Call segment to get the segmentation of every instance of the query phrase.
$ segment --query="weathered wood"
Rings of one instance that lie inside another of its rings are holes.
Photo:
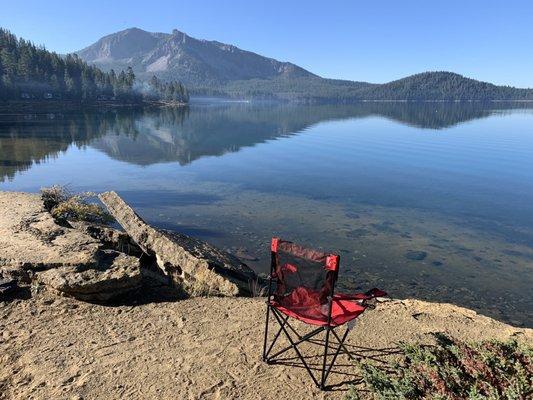
[[[156,229],[147,224],[139,215],[114,192],[107,192],[99,195],[100,199],[134,242],[147,253],[156,257],[158,265],[164,273],[170,276],[175,284],[191,295],[206,295],[204,294],[231,296],[242,295],[249,295],[252,281],[257,280],[256,274],[246,265],[237,258],[206,243],[182,234]]]

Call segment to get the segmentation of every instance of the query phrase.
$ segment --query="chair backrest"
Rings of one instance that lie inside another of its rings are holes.
[[[304,308],[306,302],[315,303],[307,305],[327,304],[334,294],[334,286],[338,275],[339,263],[339,255],[321,252],[316,250],[305,248],[294,243],[277,238],[272,238],[271,249],[271,276],[276,288],[269,287],[269,299],[279,302],[291,298],[291,303],[300,303]]]

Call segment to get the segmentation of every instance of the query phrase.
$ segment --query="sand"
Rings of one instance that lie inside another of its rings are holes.
[[[261,360],[262,339],[265,307],[263,298],[197,298],[175,302],[165,302],[111,307],[91,304],[43,292],[30,299],[0,303],[0,399],[317,399],[342,399],[351,382],[355,382],[364,398],[368,397],[356,368],[346,355],[339,356],[338,365],[331,377],[331,383],[338,384],[330,392],[320,392],[313,384],[303,368],[285,365],[266,365]],[[365,312],[347,338],[350,349],[359,356],[372,357],[384,366],[393,361],[393,353],[399,341],[431,343],[431,332],[445,332],[461,339],[471,340],[515,338],[520,341],[533,343],[533,330],[515,328],[466,309],[447,304],[435,304],[414,300],[397,300],[379,304],[376,309]],[[316,364],[317,358],[309,357],[308,362]]]

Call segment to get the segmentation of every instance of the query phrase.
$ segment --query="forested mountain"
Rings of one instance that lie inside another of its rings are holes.
[[[509,99],[520,100],[528,99],[533,100],[533,89],[520,89],[508,86],[498,86],[490,83],[474,80],[452,72],[440,72],[428,72],[417,74],[381,85],[376,85],[361,91],[360,96],[369,99],[416,100],[424,100],[428,99],[437,100],[507,100]]]
[[[62,99],[87,101],[110,100],[121,102],[164,101],[188,102],[189,92],[180,82],[188,84],[194,94],[253,99],[269,99],[313,103],[350,103],[367,100],[436,101],[503,100],[533,100],[533,89],[520,89],[473,80],[451,72],[426,72],[384,84],[375,84],[322,78],[291,63],[282,62],[218,42],[194,39],[175,29],[172,34],[146,32],[135,27],[103,38],[93,45],[73,55],[61,56],[23,39],[18,39],[8,31],[0,29],[0,100]]]
[[[450,72],[425,72],[387,83],[383,84],[376,84],[318,78],[307,79],[301,78],[294,79],[252,80],[231,82],[219,88],[197,89],[201,94],[209,95],[226,94],[231,97],[259,98],[268,99],[285,99],[291,101],[310,103],[351,103],[359,101],[474,101],[501,100],[533,100],[533,89],[520,89],[508,86],[500,86],[467,78],[458,74]]]
[[[147,32],[137,28],[132,28],[104,37],[94,44],[78,52],[81,58],[104,69],[132,67],[135,74],[146,79],[153,74],[163,79],[177,79],[183,82],[197,95],[210,95],[243,98],[277,99],[310,103],[348,103],[365,100],[451,101],[472,100],[533,100],[533,90],[499,86],[466,78],[452,72],[426,72],[384,84],[375,84],[322,78],[296,65],[264,57],[228,44],[196,39],[175,29],[171,34]]]
[[[184,102],[188,101],[188,93],[182,84],[176,81],[170,82],[163,82],[154,76],[149,82],[142,84],[138,83],[132,68],[128,67],[117,74],[114,70],[104,72],[96,66],[92,66],[83,61],[76,55],[68,55],[63,57],[23,39],[18,39],[7,30],[0,29],[0,100],[62,99],[90,101],[95,100],[112,100],[122,102],[158,101],[162,100]]]

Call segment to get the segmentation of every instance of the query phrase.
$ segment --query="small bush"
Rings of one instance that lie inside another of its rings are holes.
[[[48,188],[41,188],[40,192],[43,203],[45,208],[50,212],[55,207],[59,204],[68,200],[72,195],[66,187],[57,185],[54,185]]]
[[[41,189],[41,196],[44,206],[57,221],[83,221],[97,223],[107,224],[113,221],[113,217],[103,209],[100,205],[88,202],[90,198],[95,197],[95,194],[89,192],[74,194],[69,191],[66,187],[55,185],[49,188],[45,188]]]
[[[402,361],[397,364],[394,373],[388,373],[369,363],[361,364],[362,375],[367,386],[377,399],[437,399],[441,400],[464,399],[476,400],[485,399],[512,400],[531,399],[533,395],[533,365],[532,360],[533,348],[529,346],[521,346],[515,341],[490,341],[469,344],[438,334],[436,346],[429,346],[402,344]],[[347,398],[353,400],[359,398],[355,388],[351,388]]]

